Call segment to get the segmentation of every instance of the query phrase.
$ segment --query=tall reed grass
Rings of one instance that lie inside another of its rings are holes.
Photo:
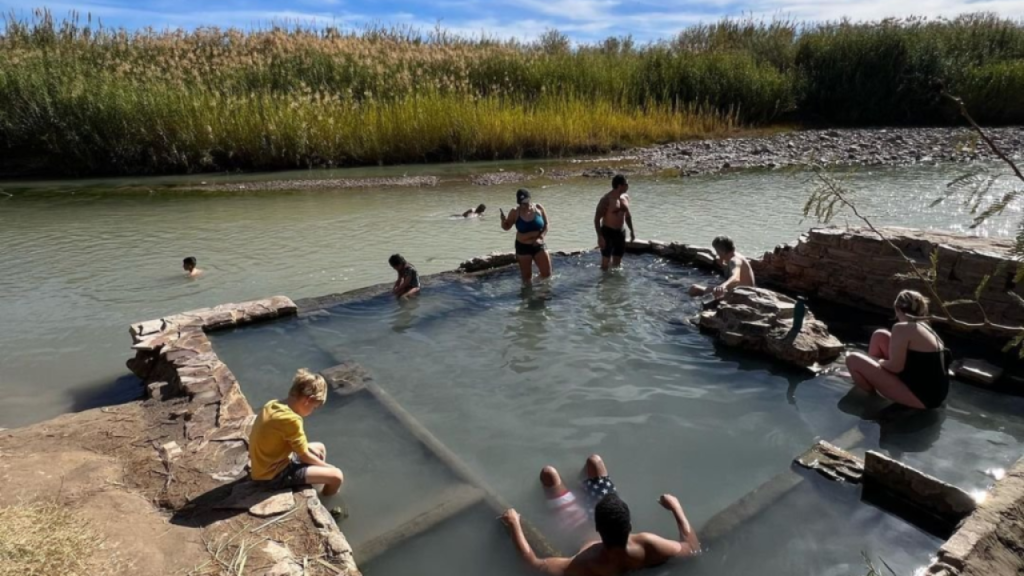
[[[576,47],[554,30],[532,43],[459,38],[440,29],[424,34],[405,28],[354,30],[278,26],[263,30],[128,31],[104,28],[76,15],[58,21],[44,10],[25,20],[7,17],[0,41],[0,146],[14,155],[41,158],[50,169],[81,173],[145,173],[549,156],[611,150],[626,146],[727,133],[739,127],[769,124],[783,119],[834,124],[921,124],[953,121],[934,96],[931,85],[940,78],[986,122],[1024,122],[1024,26],[982,14],[945,21],[912,20],[806,26],[791,21],[727,21],[685,29],[675,39],[638,46],[629,36]]]

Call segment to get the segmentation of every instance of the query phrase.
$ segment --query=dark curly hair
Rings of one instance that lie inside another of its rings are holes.
[[[624,548],[627,544],[632,528],[630,511],[628,506],[617,494],[608,494],[599,501],[595,509],[595,525],[604,545],[610,548]]]

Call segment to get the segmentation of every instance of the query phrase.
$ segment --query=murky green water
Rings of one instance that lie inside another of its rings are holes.
[[[0,184],[12,197],[0,195],[0,385],[6,401],[0,405],[0,428],[22,425],[103,400],[131,397],[136,390],[117,379],[127,374],[122,362],[129,356],[127,326],[130,322],[199,307],[281,293],[295,298],[342,291],[393,279],[385,259],[393,252],[403,252],[424,274],[449,269],[468,257],[512,247],[512,233],[501,233],[494,212],[512,206],[516,185],[486,188],[450,183],[434,189],[319,191],[296,193],[180,193],[159,188],[173,179],[55,183],[29,187]],[[754,254],[793,239],[813,222],[801,222],[800,210],[810,188],[804,179],[783,173],[752,172],[682,180],[636,179],[631,188],[639,237],[707,244],[716,233],[732,234],[742,251]],[[970,219],[957,207],[926,207],[961,167],[858,171],[852,183],[862,189],[861,207],[880,223],[959,229]],[[556,250],[594,246],[592,219],[595,202],[608,186],[603,180],[530,185],[552,218],[549,246]],[[482,202],[491,207],[492,216],[479,221],[451,220],[448,216]],[[1009,235],[1019,206],[980,230],[982,234]],[[190,281],[179,274],[182,257],[195,254],[207,275]],[[404,167],[345,174],[369,176],[402,174]],[[430,168],[431,173],[453,173],[466,167]]]

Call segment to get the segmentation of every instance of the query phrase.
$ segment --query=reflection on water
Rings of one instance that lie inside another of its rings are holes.
[[[954,383],[947,410],[911,415],[849,397],[850,384],[831,376],[812,377],[715,346],[692,327],[677,320],[698,310],[676,277],[705,282],[709,277],[649,257],[633,257],[622,272],[604,275],[597,269],[597,255],[559,259],[557,283],[523,290],[515,270],[476,280],[434,283],[413,308],[385,297],[339,305],[323,315],[277,322],[214,335],[214,345],[255,405],[284,392],[297,367],[323,369],[346,360],[365,366],[379,384],[529,519],[542,520],[545,510],[536,475],[544,465],[574,471],[588,454],[600,452],[634,516],[635,528],[672,534],[672,520],[656,502],[662,492],[676,493],[697,526],[767,480],[790,469],[790,461],[818,439],[834,439],[855,428],[866,438],[861,449],[877,449],[968,490],[985,490],[993,480],[989,470],[1008,467],[1021,453],[1024,425],[1016,417],[1024,403]],[[862,552],[885,557],[897,572],[909,574],[926,563],[939,541],[878,509],[860,503],[857,489],[812,480],[685,567],[686,574],[841,574],[860,569]],[[494,518],[470,531],[460,520],[366,567],[368,576],[397,576],[453,555],[466,574],[524,573],[519,563],[496,567],[474,550],[497,550],[505,557],[512,547]],[[388,460],[391,449],[346,406],[307,421],[309,436],[326,442],[351,483],[346,498],[376,490],[380,482],[406,497],[427,499],[413,466],[395,467],[384,481],[361,460],[345,460],[345,447],[358,438],[363,450]],[[377,495],[361,508],[377,526]],[[354,513],[345,530],[368,532]]]

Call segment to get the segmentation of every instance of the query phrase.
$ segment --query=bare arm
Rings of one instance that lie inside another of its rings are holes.
[[[685,557],[694,555],[700,552],[700,543],[696,534],[685,515],[681,505],[675,496],[667,494],[660,498],[659,503],[673,514],[679,534],[678,541],[674,541],[655,536],[651,542],[657,551],[665,560],[675,557]]]
[[[513,509],[509,509],[501,518],[505,524],[515,544],[520,556],[532,569],[551,576],[563,576],[571,563],[571,558],[555,558],[541,559],[535,554],[526,538],[520,522],[519,514]]]
[[[893,328],[890,344],[889,357],[890,358],[880,361],[880,365],[886,370],[897,375],[905,369],[906,355],[909,343],[909,331],[905,325],[898,325]]]
[[[636,241],[636,236],[631,215],[631,211],[629,205],[629,199],[628,195],[622,195],[622,205],[625,212],[625,222],[630,231],[631,241]]]
[[[594,219],[594,223],[595,231],[599,239],[602,238],[601,229],[604,215],[607,210],[607,197],[603,195],[597,206]]]
[[[544,240],[549,229],[550,224],[550,220],[544,208],[538,203],[536,207],[539,212],[540,212],[544,219],[545,224],[538,237],[537,242],[541,244]]]
[[[739,284],[741,280],[741,265],[736,256],[734,256],[728,263],[731,269],[729,277],[713,290],[716,296],[722,296],[726,291]]]
[[[298,458],[302,463],[313,466],[334,467],[307,448],[305,452],[296,454]]]
[[[505,216],[503,209],[499,209],[502,215],[501,224],[502,229],[506,231],[510,230],[514,224],[518,215],[518,208],[512,210]]]

